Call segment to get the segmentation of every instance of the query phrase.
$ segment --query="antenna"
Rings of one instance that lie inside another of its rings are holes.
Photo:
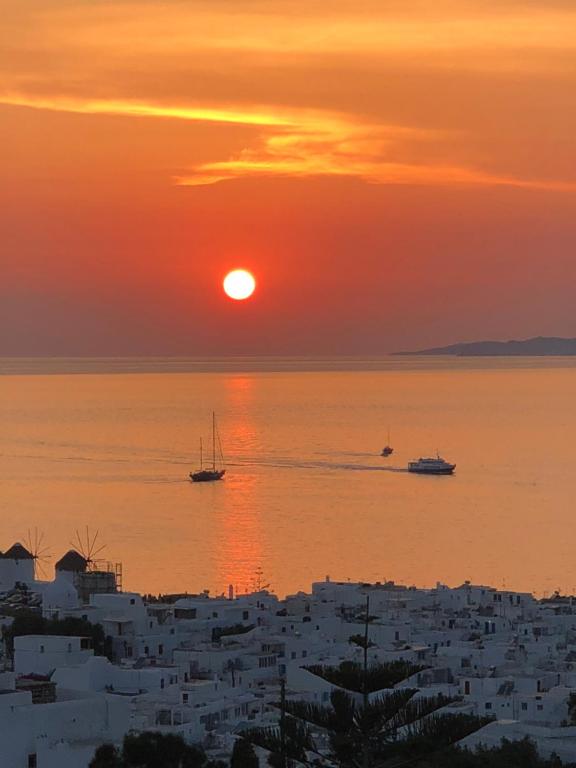
[[[33,557],[34,565],[34,577],[36,580],[39,575],[45,578],[46,574],[43,567],[51,557],[51,553],[44,539],[44,533],[40,531],[35,526],[34,530],[28,529],[26,540],[26,547]]]
[[[98,540],[99,531],[97,530],[93,535],[90,531],[88,526],[86,526],[84,535],[82,537],[76,528],[76,542],[71,542],[71,546],[78,550],[87,563],[88,570],[95,566],[97,555],[101,553],[105,548],[105,544],[100,544]]]

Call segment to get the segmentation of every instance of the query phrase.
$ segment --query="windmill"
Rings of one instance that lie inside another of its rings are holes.
[[[82,555],[86,562],[87,570],[92,571],[98,569],[97,561],[97,557],[105,548],[106,544],[100,544],[98,538],[99,532],[98,529],[93,535],[87,525],[82,536],[77,528],[75,532],[75,541],[71,541],[71,546]]]
[[[43,566],[47,563],[51,556],[51,554],[44,538],[44,533],[36,527],[32,530],[28,528],[26,540],[26,548],[33,558],[34,564],[34,577],[36,581],[40,575],[44,579],[46,574]]]

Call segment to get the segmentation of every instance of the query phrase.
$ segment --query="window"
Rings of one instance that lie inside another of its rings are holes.
[[[161,689],[164,689],[165,685],[165,683],[164,678],[161,678],[160,685]]]
[[[72,645],[73,644],[69,643],[67,645],[67,652],[70,653],[72,652]]]
[[[158,649],[158,653],[161,657],[162,656],[164,652],[164,648],[163,644],[159,644]]]
[[[144,653],[147,657],[149,654],[149,648],[150,647],[146,646],[144,648]]]
[[[32,753],[28,755],[28,768],[37,768],[37,757],[36,753]]]
[[[214,611],[213,613],[212,611],[212,617],[214,618],[218,618],[218,612]]]
[[[40,653],[44,653],[45,651],[44,645],[40,645]]]
[[[465,681],[464,686],[464,693],[465,695],[469,695],[470,693],[470,683],[469,681]]]
[[[537,710],[540,711],[544,710],[543,709],[543,705],[542,704],[538,704],[537,706]]]
[[[183,693],[183,703],[187,703],[189,698],[189,694],[187,693]]]
[[[491,710],[492,708],[492,703],[490,702],[486,702],[485,705],[485,709],[487,710]]]
[[[131,598],[130,601],[130,605],[135,605],[135,598]]]
[[[245,621],[249,619],[249,611],[243,611],[243,620]]]
[[[525,702],[524,701],[521,705],[522,712],[523,711],[527,711],[528,709],[528,704]]]

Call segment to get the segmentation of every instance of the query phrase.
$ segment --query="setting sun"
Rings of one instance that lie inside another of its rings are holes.
[[[255,279],[251,273],[243,269],[237,269],[228,273],[224,279],[223,286],[225,293],[231,298],[235,300],[243,300],[249,298],[254,292],[256,285]]]

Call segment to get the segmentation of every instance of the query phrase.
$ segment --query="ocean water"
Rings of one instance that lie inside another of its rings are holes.
[[[425,586],[441,581],[453,585],[466,580],[544,593],[576,590],[575,528],[576,360],[565,358],[398,358],[165,360],[160,358],[119,360],[0,360],[0,435],[1,551],[38,530],[51,555],[38,563],[50,578],[55,561],[80,537],[96,536],[101,558],[122,563],[124,588],[147,592],[227,592],[229,584],[240,592],[262,583],[281,594],[308,588],[313,579],[392,580]],[[199,435],[209,442],[211,412],[216,410],[227,466],[226,481],[198,486],[188,481],[189,470],[197,468]],[[453,477],[422,477],[406,473],[408,460],[437,452],[458,465]],[[390,458],[379,457],[389,429],[395,452]]]

